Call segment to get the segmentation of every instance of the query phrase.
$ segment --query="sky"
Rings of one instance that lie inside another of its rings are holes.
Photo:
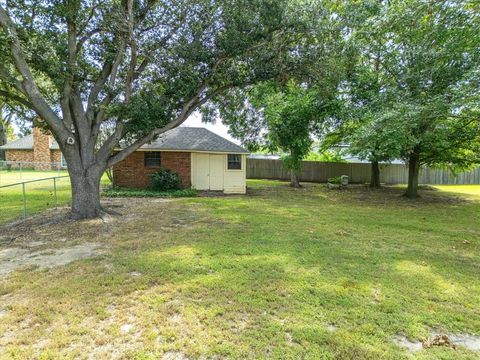
[[[198,112],[194,112],[181,126],[192,127],[199,127],[206,128],[211,131],[235,143],[240,145],[240,141],[234,138],[228,134],[228,127],[223,124],[218,120],[215,124],[207,123],[202,123],[200,114]]]
[[[211,131],[237,144],[241,145],[239,140],[234,138],[228,134],[228,127],[220,122],[213,124],[210,123],[206,124],[201,121],[201,117],[199,113],[195,112],[186,120],[182,126],[193,127],[199,127],[206,128]],[[18,135],[19,133],[19,128],[13,122],[14,132]]]

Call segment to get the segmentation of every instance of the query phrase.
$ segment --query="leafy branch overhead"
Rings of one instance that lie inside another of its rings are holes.
[[[297,4],[291,1],[253,0],[240,1],[224,0],[143,1],[139,0],[111,1],[92,0],[88,1],[67,0],[63,2],[14,1],[0,7],[0,95],[5,98],[15,96],[17,101],[31,108],[40,118],[44,126],[52,132],[67,160],[74,187],[74,213],[85,212],[77,208],[76,185],[88,188],[78,189],[78,193],[96,192],[100,176],[106,168],[123,159],[139,147],[167,130],[179,125],[194,111],[213,97],[229,89],[245,86],[277,76],[284,68],[284,54],[292,49],[299,21],[293,14]],[[118,152],[112,152],[122,141],[129,146]],[[98,213],[98,194],[90,205]],[[99,136],[105,126],[109,129],[109,136]]]
[[[419,169],[421,165],[446,166],[463,170],[480,161],[480,124],[479,99],[480,37],[479,33],[480,17],[477,6],[469,1],[409,1],[367,2],[349,2],[340,12],[349,34],[349,43],[357,55],[357,61],[345,83],[346,90],[344,123],[334,138],[350,143],[352,152],[375,163],[401,158],[409,163],[410,173],[408,196],[416,197]]]
[[[341,103],[339,97],[340,85],[346,73],[351,56],[342,35],[342,23],[335,20],[333,9],[323,4],[316,4],[308,14],[304,14],[304,22],[308,24],[308,29],[304,29],[303,36],[297,40],[296,51],[287,54],[285,62],[290,68],[272,79],[241,89],[234,89],[213,99],[203,110],[204,121],[222,121],[229,126],[230,132],[239,139],[251,150],[266,149],[272,152],[281,152],[286,154],[283,159],[287,169],[291,171],[292,179],[292,186],[299,187],[297,174],[301,169],[301,162],[309,153],[314,139],[322,136],[337,126],[337,117]]]

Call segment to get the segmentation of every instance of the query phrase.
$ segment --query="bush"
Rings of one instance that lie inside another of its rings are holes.
[[[116,197],[165,197],[169,198],[188,197],[193,197],[197,196],[197,191],[194,189],[187,189],[164,191],[158,191],[142,189],[118,188],[111,188],[103,191],[102,196],[115,198]]]
[[[151,187],[153,190],[162,191],[175,190],[180,188],[180,178],[178,174],[170,170],[166,169],[163,169],[150,175]]]
[[[341,184],[341,177],[339,176],[335,177],[333,177],[328,179],[328,183],[333,184]]]

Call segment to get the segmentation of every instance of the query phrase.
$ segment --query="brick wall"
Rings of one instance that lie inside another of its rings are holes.
[[[113,181],[115,186],[135,188],[147,188],[150,184],[150,180],[149,175],[161,169],[169,169],[179,174],[182,183],[182,187],[187,188],[191,187],[191,153],[187,152],[161,152],[161,168],[146,168],[144,165],[144,152],[138,151],[132,154],[122,161],[114,165],[113,170]]]
[[[51,161],[51,155],[50,148],[51,140],[50,135],[44,133],[41,129],[34,127],[33,130],[33,144],[34,162],[41,163],[45,164],[36,164],[35,167],[36,170],[49,170],[51,167],[50,163]]]
[[[61,161],[61,151],[59,150],[51,150],[50,155],[50,162],[56,163],[60,163]]]
[[[10,161],[34,162],[34,154],[33,150],[6,150],[6,161]],[[27,167],[33,167],[33,165],[27,165]],[[13,167],[18,167],[14,163]]]

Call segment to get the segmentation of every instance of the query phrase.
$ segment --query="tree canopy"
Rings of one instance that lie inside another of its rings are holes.
[[[372,161],[383,161],[398,158],[404,158],[410,165],[410,180],[407,195],[416,197],[419,165],[441,165],[463,168],[479,161],[479,87],[480,49],[478,4],[468,1],[429,1],[410,0],[369,3],[350,3],[343,9],[350,42],[357,52],[357,63],[347,82],[347,98],[348,118],[342,130],[354,153]]]
[[[214,98],[202,111],[205,121],[220,120],[229,126],[230,132],[241,140],[250,150],[266,149],[271,152],[279,151],[285,154],[283,158],[285,167],[291,172],[292,177],[291,186],[299,187],[298,174],[301,168],[301,162],[310,152],[314,139],[329,131],[334,125],[339,106],[339,93],[340,83],[344,78],[349,59],[349,52],[345,45],[342,33],[343,24],[335,18],[333,8],[325,2],[312,7],[310,13],[305,15],[302,20],[308,27],[302,31],[303,35],[298,41],[295,52],[287,54],[285,61],[289,66],[275,78],[241,89],[235,89]]]
[[[41,125],[53,134],[67,162],[73,189],[72,213],[78,218],[97,216],[102,211],[99,200],[99,181],[104,171],[162,133],[182,123],[201,106],[206,120],[221,117],[248,146],[265,146],[290,153],[287,164],[294,174],[311,146],[312,138],[338,129],[357,154],[376,163],[398,157],[405,159],[410,165],[409,196],[415,196],[420,165],[445,165],[464,168],[479,160],[480,4],[469,0],[457,1],[393,0],[308,2],[301,0],[69,0],[59,1],[11,0],[0,5],[0,98],[33,112]],[[344,111],[338,112],[340,101]]]
[[[45,2],[12,0],[6,5],[0,5],[0,96],[18,101],[35,112],[57,141],[67,161],[73,189],[73,215],[78,218],[97,216],[100,211],[98,189],[100,176],[105,170],[160,134],[182,123],[193,112],[214,96],[232,88],[245,86],[275,77],[283,67],[283,56],[293,48],[299,22],[293,11],[299,6],[295,1],[279,0],[191,0],[173,1],[131,0],[82,1],[74,0]],[[104,126],[111,130],[108,137],[98,137]],[[120,152],[113,152],[122,141],[126,146]]]

